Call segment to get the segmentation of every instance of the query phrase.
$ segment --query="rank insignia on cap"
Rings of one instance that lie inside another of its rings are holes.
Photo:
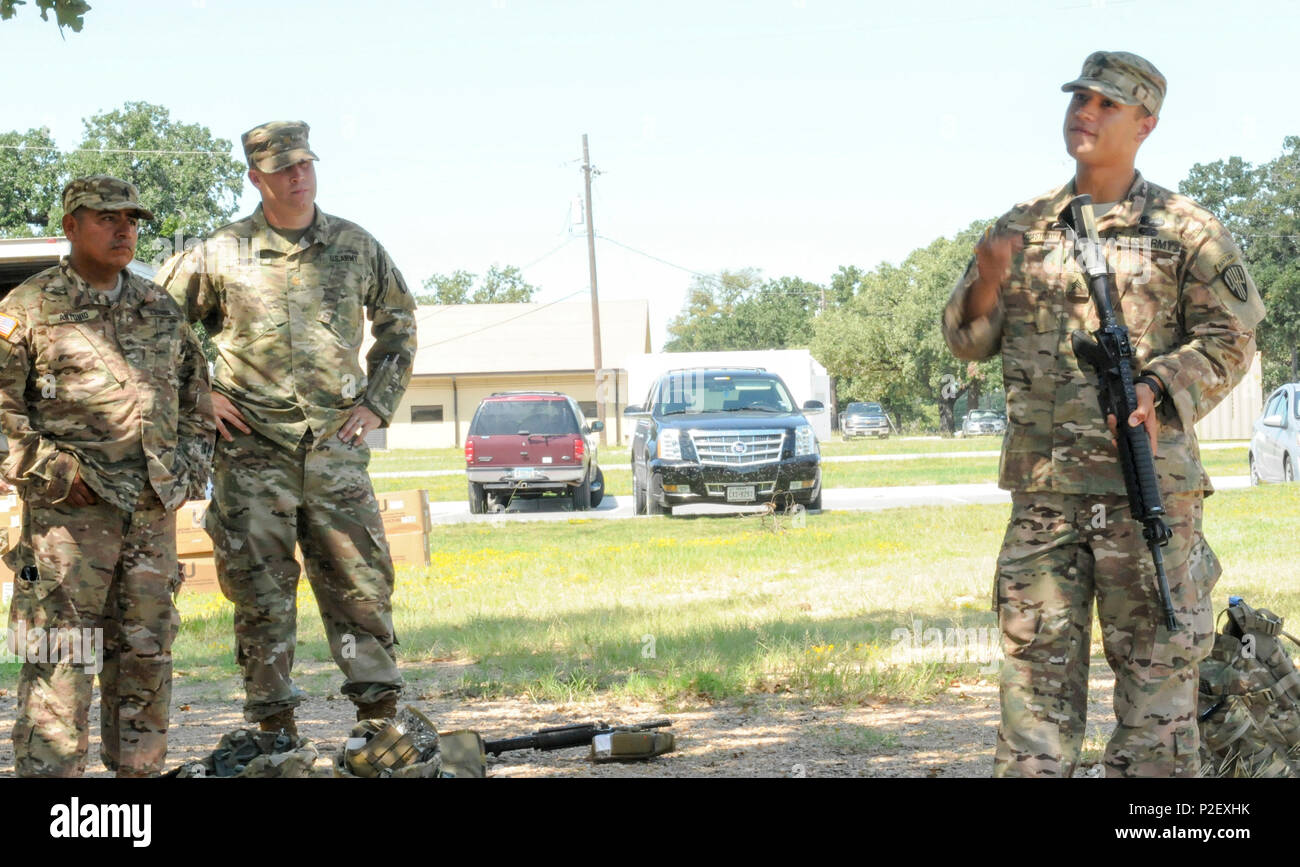
[[[1248,298],[1248,281],[1244,267],[1240,264],[1232,264],[1222,271],[1222,277],[1225,283],[1235,298],[1242,302],[1246,302]]]
[[[7,315],[0,314],[0,338],[7,340],[9,339],[18,326],[18,321]]]

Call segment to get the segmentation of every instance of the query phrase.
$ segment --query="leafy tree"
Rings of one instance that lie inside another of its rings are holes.
[[[422,286],[425,291],[416,294],[416,302],[426,304],[445,304],[449,305],[470,303],[470,295],[475,275],[462,270],[457,270],[451,276],[436,274],[424,280]]]
[[[848,303],[856,294],[865,274],[855,266],[841,266],[830,281],[829,294],[833,305],[838,306]]]
[[[476,275],[459,269],[450,275],[435,274],[424,280],[422,286],[425,291],[416,295],[416,302],[426,304],[528,303],[539,290],[538,286],[527,283],[516,266],[503,267],[493,264],[475,289]]]
[[[716,276],[698,276],[692,282],[682,312],[667,326],[672,338],[664,347],[669,351],[712,351],[750,349],[778,349],[808,345],[812,337],[812,322],[823,302],[825,293],[821,286],[795,277],[761,281],[758,270],[746,269],[738,272],[724,271]]]
[[[1286,137],[1280,157],[1255,167],[1237,157],[1193,166],[1179,190],[1210,209],[1236,237],[1268,312],[1257,333],[1258,345],[1262,353],[1265,392],[1285,381],[1300,379],[1300,199],[1300,136]]]
[[[83,0],[35,0],[43,20],[49,20],[48,15],[50,11],[54,11],[60,31],[66,26],[76,32],[80,32],[84,24],[84,14],[92,8]],[[8,20],[16,14],[16,6],[25,5],[26,0],[0,0],[0,20]]]
[[[23,132],[13,131],[0,134],[0,237],[29,236],[43,231],[50,221],[50,216],[59,204],[62,190],[61,166],[62,158],[47,127]]]
[[[978,221],[952,238],[938,238],[926,247],[912,251],[898,266],[884,263],[868,273],[857,272],[856,291],[845,305],[828,310],[816,319],[812,346],[814,355],[839,382],[838,393],[842,401],[873,400],[881,402],[904,423],[918,423],[953,433],[953,409],[958,398],[974,388],[976,395],[987,385],[1002,383],[1000,357],[974,366],[955,358],[947,348],[939,328],[939,315],[985,224]]]
[[[473,297],[474,303],[525,303],[530,301],[539,288],[526,282],[518,268],[514,266],[500,267],[494,264],[489,269]]]
[[[738,271],[722,271],[718,275],[696,276],[688,287],[687,298],[682,310],[668,325],[667,330],[671,337],[665,344],[666,351],[713,351],[751,347],[740,347],[733,317],[736,306],[761,283],[759,272],[753,268]]]
[[[821,286],[795,277],[783,277],[765,283],[753,290],[734,307],[733,314],[733,326],[740,343],[729,348],[768,349],[779,349],[808,346],[812,340],[813,321],[819,310],[824,293]]]
[[[110,174],[132,182],[139,188],[142,202],[156,214],[156,222],[141,222],[138,258],[160,262],[176,250],[176,238],[205,237],[229,220],[243,186],[244,165],[231,157],[231,141],[214,137],[206,126],[173,121],[167,108],[145,102],[126,102],[122,108],[97,115],[83,121],[84,135],[78,150],[64,157],[64,178],[101,173]],[[47,230],[57,234],[61,205],[51,215]]]
[[[243,165],[229,156],[231,145],[228,140],[214,138],[205,126],[173,122],[166,108],[142,102],[128,102],[122,108],[84,120],[84,138],[74,153],[59,153],[47,129],[0,133],[0,226],[0,236],[61,235],[62,189],[70,178],[99,173],[111,174],[134,183],[139,188],[142,202],[156,214],[157,221],[141,223],[138,258],[159,263],[174,251],[177,234],[183,238],[205,236],[228,220],[242,187]]]

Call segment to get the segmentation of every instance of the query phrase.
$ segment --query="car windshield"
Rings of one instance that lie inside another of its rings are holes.
[[[855,402],[849,404],[846,410],[847,413],[881,414],[883,411],[881,405],[875,402],[861,403],[863,402]]]
[[[469,433],[474,436],[488,436],[517,434],[566,435],[579,433],[577,423],[566,402],[562,400],[491,400],[481,405]]]
[[[992,411],[974,411],[970,413],[969,419],[974,420],[997,420],[1000,418],[1000,414]]]
[[[659,415],[729,411],[763,411],[775,413],[789,413],[793,411],[794,404],[782,382],[775,377],[758,375],[688,372],[666,376],[661,382],[653,412]]]

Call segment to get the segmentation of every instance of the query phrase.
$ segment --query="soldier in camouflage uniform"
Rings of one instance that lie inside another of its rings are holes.
[[[984,360],[1001,351],[1009,421],[1000,465],[1000,486],[1012,492],[1013,509],[997,567],[995,602],[1003,634],[1002,711],[993,773],[998,776],[1070,776],[1075,769],[1084,732],[1093,598],[1097,605],[1106,658],[1116,676],[1114,704],[1118,725],[1104,752],[1104,771],[1110,776],[1189,776],[1198,773],[1197,666],[1213,647],[1211,592],[1221,569],[1201,534],[1202,498],[1213,489],[1201,464],[1194,426],[1241,380],[1255,353],[1254,330],[1264,313],[1233,238],[1213,216],[1195,203],[1147,181],[1133,169],[1137,150],[1156,125],[1167,82],[1150,62],[1126,52],[1097,52],[1086,59],[1081,76],[1061,88],[1071,94],[1063,127],[1067,150],[1076,159],[1076,176],[1066,185],[1017,206],[996,221],[976,248],[942,315],[946,343],[960,359]],[[1092,195],[1100,234],[1118,289],[1117,313],[1133,338],[1139,407],[1127,423],[1146,426],[1173,540],[1163,552],[1180,631],[1169,633],[1163,624],[1152,561],[1130,509],[1111,431],[1100,415],[1095,382],[1071,350],[1074,329],[1096,330],[1099,319],[1057,218],[1073,196]]]
[[[206,359],[179,308],[161,288],[125,269],[135,253],[138,218],[152,219],[130,184],[107,175],[76,179],[64,190],[62,225],[72,251],[59,265],[30,278],[0,303],[0,419],[11,450],[2,470],[24,499],[22,538],[7,560],[17,573],[9,626],[26,658],[19,677],[19,711],[13,730],[16,772],[21,776],[75,776],[83,773],[89,740],[88,719],[95,665],[71,639],[75,629],[83,642],[101,628],[101,754],[106,766],[121,776],[156,776],[166,755],[172,667],[171,646],[180,622],[171,597],[179,581],[174,510],[190,496],[201,496],[207,486],[214,436]],[[56,655],[53,635],[65,639]]]
[[[390,421],[408,381],[416,342],[413,298],[385,249],[362,227],[316,209],[315,155],[308,147],[306,123],[273,121],[242,136],[251,179],[263,201],[251,216],[222,228],[183,257],[165,264],[160,279],[192,320],[202,322],[218,348],[213,398],[220,436],[214,460],[214,493],[205,524],[213,539],[221,589],[234,604],[237,657],[244,673],[246,718],[267,730],[296,731],[294,709],[304,698],[290,679],[296,640],[297,542],[320,610],[333,657],[346,676],[342,691],[358,705],[358,718],[392,717],[404,682],[397,668],[391,606],[394,572],[377,503],[367,470],[369,452],[363,436]],[[374,339],[363,369],[358,358],[368,316]]]

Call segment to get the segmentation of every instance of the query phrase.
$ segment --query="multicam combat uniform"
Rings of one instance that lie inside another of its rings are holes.
[[[394,573],[378,507],[367,470],[369,452],[365,444],[344,444],[335,436],[360,402],[389,424],[407,384],[415,346],[414,301],[384,248],[359,226],[319,211],[298,244],[290,243],[268,225],[260,205],[250,217],[224,227],[182,259],[168,262],[159,278],[193,321],[201,321],[218,347],[214,386],[236,405],[254,432],[246,435],[230,427],[234,441],[217,440],[213,498],[207,516],[223,592],[234,603],[237,656],[244,673],[247,721],[257,722],[301,703],[303,696],[290,680],[296,641],[296,590],[299,574],[294,548],[299,543],[333,656],[346,677],[343,693],[363,705],[401,694],[402,679],[396,665],[391,605]],[[372,321],[373,344],[364,371],[358,360],[367,315]]]
[[[0,418],[11,449],[2,469],[24,498],[23,536],[9,558],[11,568],[34,562],[39,577],[33,581],[18,578],[10,618],[12,635],[28,637],[27,654],[19,680],[19,713],[13,731],[16,771],[22,776],[73,776],[84,771],[94,665],[65,646],[58,661],[40,659],[36,630],[103,630],[101,753],[107,767],[129,774],[157,774],[166,755],[172,663],[170,648],[180,622],[171,598],[179,579],[175,540],[175,509],[189,497],[202,495],[207,485],[214,435],[206,359],[174,301],[155,284],[123,270],[118,301],[87,285],[66,260],[30,279],[0,302]],[[78,474],[99,499],[94,505],[75,507],[65,501]]]
[[[1159,431],[1156,468],[1174,539],[1163,553],[1180,631],[1170,634],[1162,624],[1153,566],[1138,524],[1131,519],[1117,452],[1100,411],[1090,368],[1082,369],[1069,344],[1074,329],[1095,330],[1099,322],[1088,289],[1056,220],[1074,194],[1073,182],[1014,208],[997,221],[994,232],[1022,235],[1025,247],[1015,255],[997,307],[988,317],[964,323],[962,309],[979,274],[973,258],[943,312],[943,335],[959,359],[984,360],[1001,351],[1009,422],[1001,460],[999,486],[1013,492],[1013,511],[998,562],[995,601],[1003,632],[1002,717],[994,766],[997,775],[1068,776],[1074,771],[1084,731],[1093,595],[1097,600],[1106,657],[1116,675],[1114,705],[1119,724],[1105,751],[1107,775],[1185,775],[1197,773],[1198,732],[1195,718],[1197,665],[1213,646],[1210,593],[1222,569],[1201,534],[1201,502],[1213,488],[1201,464],[1193,425],[1226,396],[1247,371],[1255,352],[1254,329],[1263,316],[1262,304],[1229,232],[1197,204],[1137,176],[1126,196],[1096,221],[1120,296],[1117,313],[1128,328],[1136,354],[1135,371],[1158,377],[1168,397],[1157,408]]]

